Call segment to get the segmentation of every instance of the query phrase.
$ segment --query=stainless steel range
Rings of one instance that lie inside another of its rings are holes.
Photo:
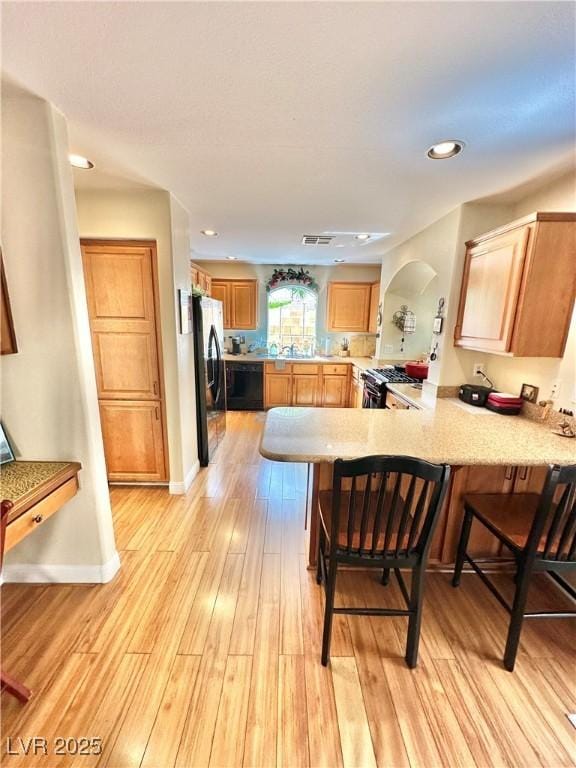
[[[408,376],[405,372],[396,370],[393,366],[385,368],[368,369],[361,374],[364,383],[363,390],[363,408],[378,409],[386,407],[386,395],[388,383],[409,383],[421,387],[421,380]]]

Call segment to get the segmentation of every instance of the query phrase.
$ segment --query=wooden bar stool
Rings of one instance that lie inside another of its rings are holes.
[[[417,665],[425,572],[431,540],[445,495],[451,468],[407,457],[369,456],[361,459],[345,461],[339,458],[334,465],[333,490],[319,493],[320,517],[317,581],[326,585],[326,600],[321,664],[328,665],[333,613],[409,617],[406,662],[411,669]],[[362,568],[375,567],[384,569],[383,583],[387,583],[389,569],[394,569],[407,609],[334,607],[336,579],[339,563]],[[399,569],[409,569],[413,573],[409,593]],[[350,488],[343,489],[343,479]]]
[[[464,561],[469,564],[511,616],[504,657],[504,667],[511,672],[514,667],[524,618],[575,618],[576,611],[549,611],[525,612],[531,576],[536,572],[546,572],[575,601],[576,591],[561,575],[576,568],[576,465],[563,467],[550,465],[542,494],[474,494],[464,497],[465,510],[452,585],[459,586]],[[515,593],[511,606],[480,566],[480,562],[499,562],[494,559],[475,560],[468,555],[467,548],[473,519],[477,520],[510,550],[516,564]]]
[[[31,691],[16,679],[4,671],[4,669],[0,669],[0,689],[5,690],[23,703],[27,702],[31,696]],[[13,505],[11,501],[5,500],[0,503],[0,573],[2,568],[5,544],[7,520],[9,512]]]

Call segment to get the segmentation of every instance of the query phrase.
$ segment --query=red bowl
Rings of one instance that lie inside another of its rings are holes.
[[[407,362],[405,366],[405,371],[408,376],[419,379],[425,379],[428,375],[429,368],[428,364],[424,363],[416,362]]]

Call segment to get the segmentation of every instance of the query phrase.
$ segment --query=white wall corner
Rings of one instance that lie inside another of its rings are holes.
[[[114,554],[106,563],[99,565],[30,564],[20,563],[4,565],[2,575],[2,583],[9,583],[86,584],[104,584],[112,580],[121,567],[119,554],[116,550]]]
[[[186,475],[184,481],[169,481],[169,493],[173,495],[179,495],[186,494],[190,488],[194,479],[200,470],[200,465],[198,459],[192,466]]]

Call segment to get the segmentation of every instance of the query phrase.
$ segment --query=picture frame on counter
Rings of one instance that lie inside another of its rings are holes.
[[[520,396],[524,401],[532,403],[537,403],[538,399],[539,388],[535,386],[528,384],[523,383],[521,389]]]
[[[0,466],[11,462],[15,460],[14,452],[11,446],[5,433],[3,425],[0,422]]]

